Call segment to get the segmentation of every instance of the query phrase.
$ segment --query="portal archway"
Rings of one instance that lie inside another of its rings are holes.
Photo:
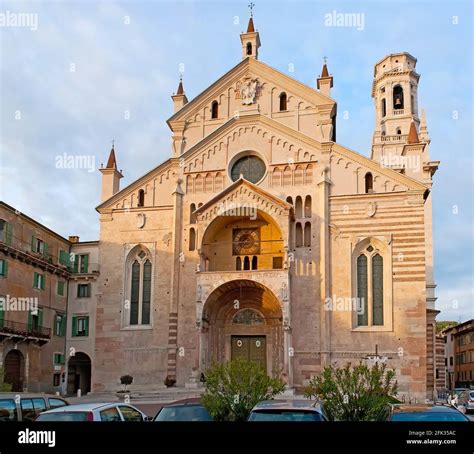
[[[200,358],[201,368],[204,372],[214,361],[223,362],[239,357],[259,363],[270,375],[285,376],[283,326],[283,311],[279,300],[271,290],[262,284],[251,280],[240,279],[227,282],[215,289],[207,298],[203,308],[202,320]]]
[[[9,383],[12,387],[11,391],[15,392],[19,392],[23,391],[24,378],[25,368],[25,363],[23,354],[19,350],[13,349],[8,352],[5,357],[4,362],[4,382]]]
[[[81,390],[81,395],[87,394],[91,389],[91,360],[89,356],[82,352],[76,352],[75,355],[71,356],[68,363],[68,373],[67,394],[76,394],[79,389]]]

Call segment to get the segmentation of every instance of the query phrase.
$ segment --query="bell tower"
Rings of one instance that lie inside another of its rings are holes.
[[[241,33],[240,37],[242,45],[242,60],[248,57],[258,59],[258,50],[261,45],[259,34],[255,29],[253,19],[253,10],[254,4],[250,2],[249,6],[250,10],[250,18],[248,24],[246,33]]]
[[[375,106],[375,129],[373,137],[372,154],[372,159],[378,159],[387,153],[399,155],[403,152],[403,146],[408,142],[410,130],[414,128],[418,131],[420,122],[418,114],[418,84],[420,76],[416,71],[416,59],[408,53],[404,52],[389,55],[377,62],[374,69],[374,77],[372,87],[372,96]]]

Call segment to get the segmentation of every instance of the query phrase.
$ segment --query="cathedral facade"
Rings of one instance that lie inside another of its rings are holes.
[[[156,389],[176,380],[176,385],[193,387],[213,361],[224,361],[239,357],[258,362],[268,373],[282,376],[290,389],[301,388],[327,365],[382,360],[395,369],[401,392],[420,397],[430,396],[434,385],[435,304],[433,271],[431,193],[432,177],[440,163],[429,160],[429,138],[423,114],[419,115],[417,92],[419,78],[414,57],[407,53],[390,54],[375,64],[372,92],[376,117],[371,158],[351,150],[336,142],[337,102],[330,97],[333,80],[325,63],[314,87],[309,87],[257,60],[261,40],[251,18],[246,32],[241,34],[242,61],[188,103],[181,80],[173,99],[174,113],[167,122],[172,134],[172,149],[170,158],[122,190],[114,148],[102,173],[102,202],[96,209],[100,213],[99,276],[96,318],[95,362],[92,375],[92,392],[117,390],[120,376],[128,373],[134,377],[132,389]]]

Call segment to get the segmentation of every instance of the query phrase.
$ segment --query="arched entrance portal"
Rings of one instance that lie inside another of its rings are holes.
[[[4,364],[4,382],[12,385],[12,392],[19,392],[23,391],[24,377],[24,358],[22,353],[18,350],[13,349],[9,351],[5,357]]]
[[[280,303],[272,291],[260,283],[249,280],[235,280],[223,284],[212,292],[207,299],[203,309],[201,341],[201,370],[205,370],[215,361],[222,362],[236,358],[241,358],[259,363],[270,374],[285,375],[284,364],[283,331],[282,323],[283,317]]]
[[[81,390],[81,394],[83,395],[91,391],[91,360],[89,356],[82,352],[76,352],[76,354],[69,359],[68,366],[68,373],[67,394],[76,394],[79,388]]]

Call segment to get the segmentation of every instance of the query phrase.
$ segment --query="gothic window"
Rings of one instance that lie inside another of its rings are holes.
[[[194,213],[195,209],[196,211],[196,207],[195,203],[191,203],[190,206],[190,224],[195,224],[196,222],[196,215]]]
[[[252,270],[257,270],[258,268],[258,260],[257,256],[253,256],[252,259]]]
[[[195,251],[196,247],[196,232],[194,228],[190,228],[189,239],[189,251]]]
[[[384,277],[385,273],[384,264],[384,251],[379,249],[376,244],[371,242],[363,244],[362,248],[356,253],[355,272],[357,304],[356,307],[357,314],[356,321],[356,325],[360,327],[384,327],[387,323],[387,315],[390,311],[390,302],[387,298],[385,290],[387,283]]]
[[[265,323],[264,318],[260,313],[253,309],[243,309],[236,313],[233,318],[232,321],[233,324],[254,325],[261,325]]]
[[[144,205],[145,193],[143,189],[140,189],[138,192],[138,207],[143,207]]]
[[[244,261],[244,270],[250,270],[250,260],[248,256],[245,256]]]
[[[306,247],[310,247],[311,245],[311,224],[310,222],[306,222],[304,228],[304,246]]]
[[[128,261],[129,293],[129,311],[127,324],[132,325],[150,325],[151,290],[152,272],[152,263],[148,252],[139,247],[130,257]]]
[[[218,103],[217,101],[213,101],[211,107],[211,118],[213,119],[217,119],[218,117]]]
[[[282,92],[279,97],[279,110],[282,111],[286,111],[287,109],[287,96],[285,92]]]
[[[382,117],[385,117],[386,115],[386,100],[384,97],[381,102]]]
[[[365,176],[365,193],[370,194],[368,193],[373,193],[373,177],[371,173],[369,171]]]
[[[246,46],[246,52],[248,56],[251,55],[252,55],[252,45],[249,41]]]
[[[403,109],[404,107],[404,103],[403,90],[401,86],[400,85],[396,85],[393,89],[393,109],[397,110],[399,109]]]
[[[297,222],[296,225],[296,247],[302,247],[303,245],[303,233],[301,223]]]

